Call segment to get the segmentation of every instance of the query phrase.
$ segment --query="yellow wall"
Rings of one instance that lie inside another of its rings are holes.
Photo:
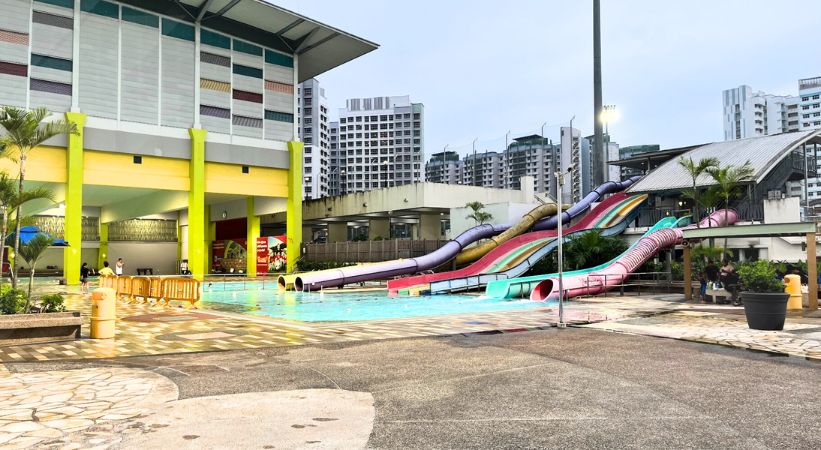
[[[28,154],[26,166],[26,180],[61,183],[66,183],[66,153],[65,148],[61,147],[41,146]],[[18,173],[19,163],[6,158],[0,158],[0,170],[6,171],[11,178],[16,178]]]
[[[288,192],[287,185],[287,170],[283,169],[262,168],[251,166],[248,174],[242,173],[242,165],[205,162],[205,192],[210,193],[220,193],[252,196],[281,197],[287,197]]]
[[[92,151],[86,151],[84,162],[84,180],[87,185],[119,186],[126,187],[189,191],[189,162],[185,160],[169,158],[142,156],[142,164],[134,164],[133,155]]]

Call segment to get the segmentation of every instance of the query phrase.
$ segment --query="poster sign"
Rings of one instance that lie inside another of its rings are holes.
[[[286,265],[286,236],[282,235],[280,236],[275,236],[259,237],[257,240],[256,250],[257,264],[257,273],[260,274],[285,271]]]
[[[244,272],[246,268],[246,239],[232,239],[230,240],[220,240],[212,242],[212,269],[214,273],[237,273]]]

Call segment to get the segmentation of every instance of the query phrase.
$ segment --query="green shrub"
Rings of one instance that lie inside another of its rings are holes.
[[[784,283],[780,280],[776,278],[776,266],[767,260],[760,260],[753,263],[744,265],[738,269],[741,282],[746,288],[752,292],[761,293],[784,293]]]
[[[62,312],[66,310],[64,303],[64,298],[59,294],[49,294],[41,297],[40,302],[40,312],[44,313],[55,312]]]
[[[20,289],[14,289],[9,285],[2,285],[0,288],[0,314],[16,314],[23,310],[26,304],[27,299],[26,292]]]

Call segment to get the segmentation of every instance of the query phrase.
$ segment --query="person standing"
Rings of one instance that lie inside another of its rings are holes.
[[[81,267],[80,271],[81,291],[82,294],[89,294],[89,286],[88,279],[90,271],[88,264],[84,262]]]
[[[124,263],[122,258],[118,258],[118,259],[115,265],[115,273],[118,277],[123,275],[124,267]]]

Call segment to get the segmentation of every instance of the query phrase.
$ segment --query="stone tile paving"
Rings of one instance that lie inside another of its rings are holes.
[[[773,331],[753,330],[748,328],[743,314],[738,314],[740,308],[711,308],[706,312],[698,305],[683,304],[679,311],[647,317],[619,319],[583,325],[580,326],[603,330],[692,341],[795,356],[817,361],[821,361],[821,335],[813,332],[821,330],[821,321],[793,315],[788,318],[783,331]]]
[[[81,311],[85,320],[82,331],[83,339],[56,343],[0,347],[0,362],[16,362],[118,357],[297,345],[484,332],[505,332],[541,329],[555,325],[558,319],[556,307],[474,314],[463,314],[358,322],[297,322],[208,311],[118,302],[115,338],[106,340],[89,339],[90,298],[71,294],[67,299],[67,308]],[[574,302],[566,308],[566,320],[571,323],[583,323],[635,315],[653,314],[670,308],[670,302],[645,298],[617,297],[601,301],[597,299]]]
[[[123,368],[92,368],[88,369],[27,373],[0,373],[0,445],[4,448],[83,448],[111,445],[121,433],[112,433],[115,426],[150,413],[165,403],[179,398],[176,385],[167,378],[149,371]],[[130,427],[134,431],[141,431],[139,427]]]

